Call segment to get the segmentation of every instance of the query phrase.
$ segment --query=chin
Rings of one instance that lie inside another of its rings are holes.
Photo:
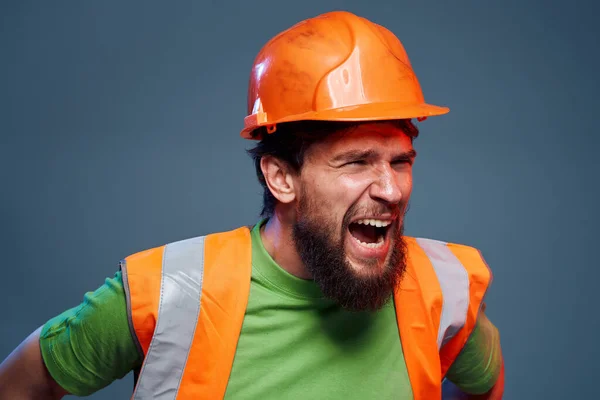
[[[359,277],[378,276],[384,274],[385,266],[389,258],[388,256],[383,260],[379,260],[376,258],[372,258],[360,260],[357,260],[347,256],[346,258],[347,262],[351,269],[354,274]]]

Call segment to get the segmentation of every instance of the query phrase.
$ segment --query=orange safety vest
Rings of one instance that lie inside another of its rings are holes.
[[[242,227],[234,230],[187,239],[133,254],[121,262],[132,333],[145,357],[131,399],[189,400],[204,399],[216,400],[224,397],[249,297],[251,274],[251,240],[249,227]],[[491,273],[479,251],[472,247],[420,238],[406,237],[408,247],[407,268],[403,279],[394,294],[401,342],[415,400],[433,400],[441,398],[442,383],[448,369],[462,349],[474,327],[486,291],[492,279]]]

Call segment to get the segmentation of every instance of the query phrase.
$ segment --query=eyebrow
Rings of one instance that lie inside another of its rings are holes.
[[[345,162],[353,160],[364,159],[368,159],[377,158],[380,153],[372,149],[368,149],[366,150],[352,150],[344,152],[335,156],[331,161],[334,163]],[[406,160],[413,160],[417,154],[415,150],[411,148],[411,150],[398,154],[393,157],[393,161]]]

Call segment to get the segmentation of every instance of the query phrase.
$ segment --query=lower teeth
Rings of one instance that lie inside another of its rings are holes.
[[[383,237],[380,237],[377,243],[369,243],[363,242],[355,238],[360,244],[366,247],[373,248],[378,248],[382,246],[384,242]]]

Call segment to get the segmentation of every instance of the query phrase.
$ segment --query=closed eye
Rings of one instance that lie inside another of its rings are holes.
[[[362,160],[354,160],[349,162],[348,162],[342,165],[366,165],[366,161]]]
[[[392,162],[393,165],[401,165],[405,164],[412,165],[414,161],[414,159],[412,158],[403,158],[401,159],[397,159],[393,161]]]
[[[364,166],[372,161],[381,159],[382,157],[377,151],[370,149],[364,151],[360,150],[352,150],[338,155],[332,158],[330,165],[336,168],[347,166]],[[391,164],[399,166],[404,165],[412,165],[416,156],[416,151],[412,148],[411,150],[398,154],[392,159]]]

